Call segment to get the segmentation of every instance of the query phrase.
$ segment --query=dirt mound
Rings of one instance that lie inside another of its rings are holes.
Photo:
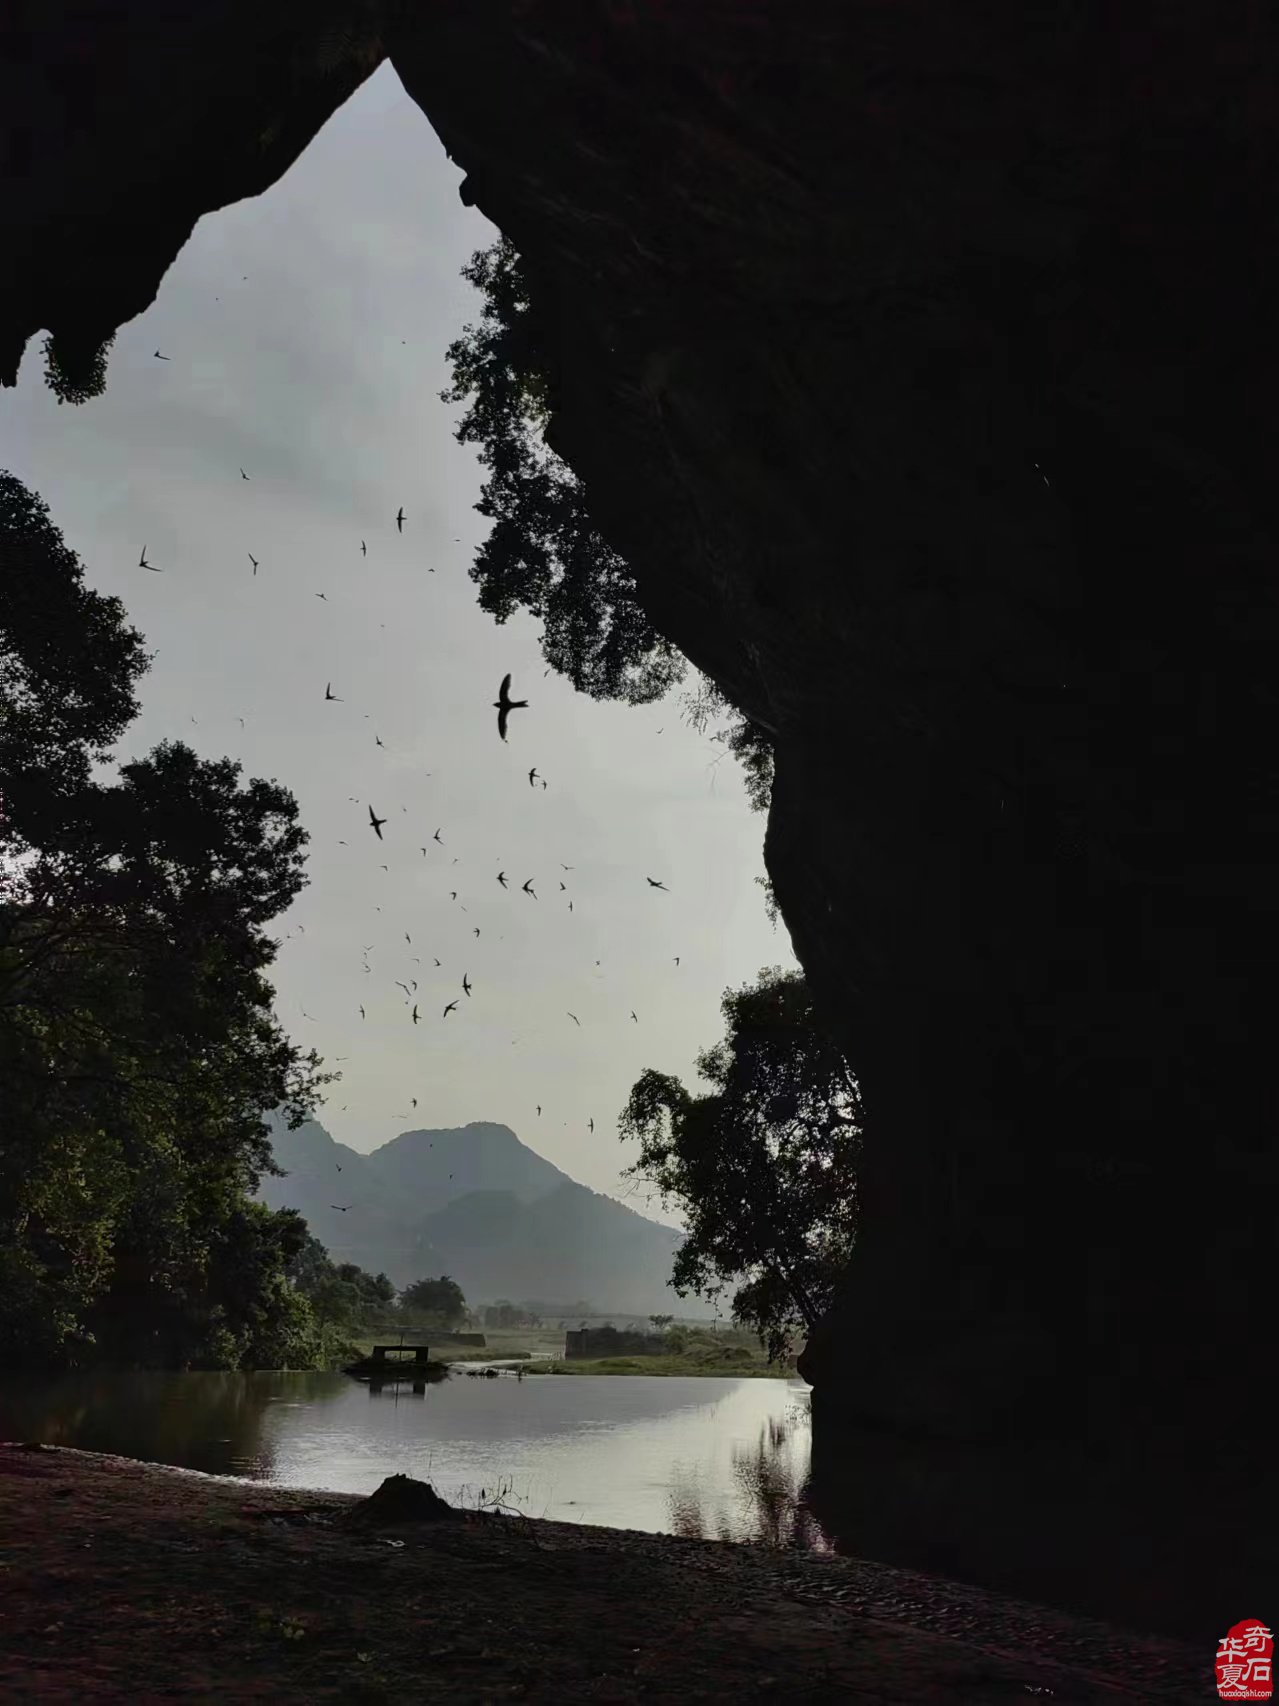
[[[369,1497],[351,1508],[343,1520],[359,1527],[422,1522],[435,1522],[454,1518],[459,1514],[429,1486],[402,1473],[386,1478]]]

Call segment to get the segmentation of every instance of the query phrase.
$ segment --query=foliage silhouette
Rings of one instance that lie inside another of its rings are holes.
[[[467,1316],[466,1302],[460,1286],[448,1275],[437,1278],[424,1278],[403,1289],[397,1302],[402,1315],[447,1328],[460,1326]]]
[[[60,406],[65,403],[78,406],[102,394],[105,389],[109,353],[115,337],[113,332],[106,340],[77,343],[65,337],[47,337],[43,346],[45,361],[45,383],[54,393]]]
[[[301,1055],[274,1021],[266,972],[277,948],[264,929],[302,888],[305,839],[292,795],[273,781],[241,781],[239,767],[170,742],[117,769],[114,780],[95,772],[136,709],[134,686],[147,660],[117,601],[92,593],[40,501],[9,475],[0,476],[0,984],[0,1357],[46,1363],[103,1356],[154,1365],[236,1366],[313,1357],[314,1326],[307,1303],[287,1282],[286,1267],[307,1235],[304,1222],[250,1201],[259,1176],[272,1165],[261,1109],[280,1106],[295,1121],[309,1111],[324,1077],[315,1054]]]
[[[548,663],[590,696],[644,704],[660,698],[683,678],[687,664],[676,648],[653,628],[639,600],[632,570],[592,526],[584,484],[543,444],[550,413],[551,360],[514,246],[504,237],[489,249],[475,252],[462,274],[483,296],[482,317],[447,348],[453,378],[441,399],[466,406],[455,433],[459,443],[476,445],[488,474],[477,509],[494,523],[469,572],[480,589],[480,605],[503,623],[519,608],[543,620],[542,649]],[[772,748],[767,736],[744,718],[738,718],[714,736],[742,761],[752,806],[767,806],[772,777]],[[699,733],[715,715],[732,709],[718,688],[704,679],[689,701]]]
[[[861,1110],[858,1089],[842,1053],[819,1026],[804,976],[775,968],[761,972],[755,984],[726,992],[721,1005],[728,1030],[724,1041],[698,1056],[698,1074],[712,1086],[708,1093],[692,1095],[676,1077],[648,1069],[635,1084],[619,1121],[619,1136],[640,1143],[639,1158],[625,1173],[656,1188],[664,1204],[686,1218],[687,1236],[675,1259],[672,1282],[677,1293],[717,1297],[734,1281],[733,1317],[757,1332],[773,1360],[788,1353],[796,1328],[810,1329],[827,1309],[834,1283],[851,1256],[856,1218],[856,1172],[861,1146]]]

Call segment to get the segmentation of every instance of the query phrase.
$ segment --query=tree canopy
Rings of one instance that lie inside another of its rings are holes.
[[[546,349],[515,250],[505,238],[474,255],[462,275],[484,295],[481,319],[448,347],[453,379],[442,400],[467,405],[456,430],[458,442],[476,445],[487,475],[477,509],[494,524],[471,569],[483,607],[503,623],[520,607],[543,621],[542,647],[549,664],[594,698],[621,698],[637,705],[662,697],[684,674],[684,658],[652,625],[637,598],[633,573],[595,529],[588,514],[583,484],[542,442],[548,411],[548,367]]]
[[[400,1312],[444,1328],[461,1326],[467,1315],[466,1301],[459,1284],[446,1274],[437,1278],[424,1278],[405,1288],[398,1299]]]
[[[299,1216],[272,1213],[250,1199],[260,1174],[272,1166],[262,1110],[278,1107],[300,1120],[324,1080],[316,1055],[300,1053],[276,1024],[266,972],[276,949],[265,928],[303,886],[305,837],[292,796],[275,781],[242,780],[239,767],[170,742],[104,776],[100,769],[133,714],[145,655],[118,602],[92,592],[40,500],[8,475],[0,475],[0,1227],[0,1355],[49,1362],[99,1354],[151,1363],[226,1366],[308,1354],[309,1321],[285,1274],[307,1231]]]
[[[716,1297],[732,1284],[734,1318],[756,1330],[773,1357],[785,1354],[797,1327],[811,1328],[827,1308],[835,1281],[850,1257],[856,1222],[856,1173],[861,1143],[861,1107],[856,1083],[840,1050],[820,1026],[802,972],[761,971],[755,984],[725,992],[722,1008],[728,1032],[722,1042],[698,1056],[698,1074],[711,1088],[694,1095],[674,1076],[646,1069],[634,1086],[619,1123],[621,1140],[639,1142],[639,1157],[625,1172],[657,1188],[664,1205],[685,1217],[688,1234],[675,1259],[672,1283],[677,1293]]]

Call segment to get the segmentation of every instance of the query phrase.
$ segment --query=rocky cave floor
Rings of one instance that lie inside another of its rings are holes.
[[[608,1701],[758,1698],[884,1702],[1046,1702],[1051,1706],[1115,1699],[1205,1700],[1213,1689],[1212,1655],[882,1565],[484,1513],[431,1521],[382,1521],[353,1497],[272,1489],[59,1448],[0,1444],[0,1700],[390,1701],[394,1699]]]

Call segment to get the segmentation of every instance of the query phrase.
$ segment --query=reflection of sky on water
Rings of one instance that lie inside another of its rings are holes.
[[[752,1379],[568,1376],[474,1379],[459,1375],[417,1393],[407,1385],[370,1387],[333,1374],[150,1374],[74,1375],[50,1382],[11,1381],[0,1395],[0,1437],[37,1439],[299,1487],[366,1493],[397,1471],[430,1481],[451,1502],[472,1504],[500,1492],[507,1504],[531,1515],[581,1522],[786,1543],[796,1535],[796,1501],[808,1470],[807,1390],[800,1383]]]
[[[803,1501],[810,1461],[811,1421],[807,1391],[789,1387],[786,1411],[762,1418],[754,1442],[734,1441],[731,1447],[732,1482],[726,1487],[720,1477],[692,1472],[679,1479],[671,1491],[668,1508],[669,1531],[689,1538],[706,1538],[812,1551],[830,1551],[829,1544]]]

